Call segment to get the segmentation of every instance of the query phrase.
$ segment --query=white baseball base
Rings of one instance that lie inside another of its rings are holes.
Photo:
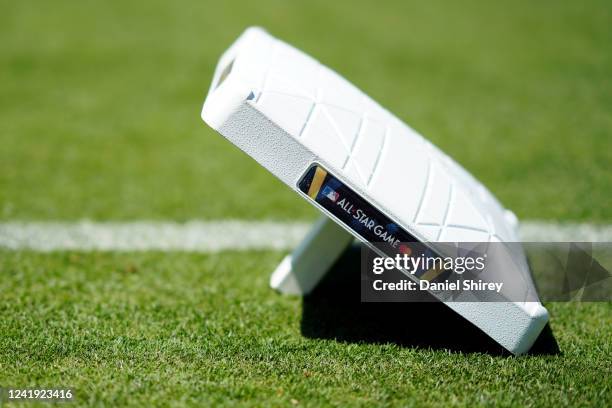
[[[327,216],[329,220],[319,221],[298,249],[281,263],[273,275],[271,285],[284,293],[304,294],[310,291],[351,241],[350,234],[363,241],[363,237],[343,226],[341,221],[298,188],[298,182],[312,165],[320,165],[394,222],[421,242],[519,242],[515,217],[477,180],[450,157],[335,72],[298,50],[257,28],[250,28],[224,53],[219,62],[202,111],[202,118],[210,126],[250,156]],[[485,332],[511,352],[519,355],[529,349],[547,322],[549,314],[539,302],[444,302],[451,308]],[[514,279],[535,290],[524,254],[518,252],[515,261],[523,269]]]

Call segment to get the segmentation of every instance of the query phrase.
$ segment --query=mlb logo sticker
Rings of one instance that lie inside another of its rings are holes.
[[[326,186],[323,191],[323,195],[330,199],[332,202],[336,202],[339,197],[339,193],[338,193],[334,190],[328,186]]]

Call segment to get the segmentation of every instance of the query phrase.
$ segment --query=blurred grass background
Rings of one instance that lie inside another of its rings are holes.
[[[335,69],[461,162],[522,218],[606,222],[612,219],[610,201],[612,148],[612,7],[605,1],[561,2],[556,1],[497,3],[482,1],[450,2],[368,2],[312,0],[307,2],[99,1],[1,2],[0,30],[0,219],[142,219],[243,218],[306,219],[314,216],[314,211],[264,170],[208,128],[198,117],[218,56],[249,25],[260,25]]]

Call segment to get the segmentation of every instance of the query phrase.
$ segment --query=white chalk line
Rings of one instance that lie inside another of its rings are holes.
[[[225,220],[221,221],[191,221],[183,223],[148,221],[118,222],[95,222],[87,221],[65,222],[0,222],[0,248],[11,250],[30,250],[43,252],[73,250],[84,251],[168,251],[215,252],[227,250],[289,250],[294,248],[306,234],[311,224],[306,222],[247,221],[242,220]],[[571,223],[562,224],[539,221],[529,221],[521,224],[521,237],[524,242],[612,242],[612,225],[602,225]]]

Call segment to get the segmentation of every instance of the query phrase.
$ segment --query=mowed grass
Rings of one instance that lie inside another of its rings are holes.
[[[409,3],[404,1],[366,2],[316,0],[305,2],[267,1],[245,2],[167,1],[77,1],[3,2],[0,17],[0,219],[143,219],[242,218],[309,219],[315,212],[243,154],[213,132],[200,120],[199,114],[218,56],[249,25],[260,25],[306,51],[341,73],[464,164],[521,218],[607,222],[612,219],[611,192],[612,82],[612,8],[607,1],[557,2],[520,1],[502,5],[486,1]]]
[[[302,299],[273,294],[267,286],[268,274],[283,254],[271,252],[227,253],[216,255],[169,253],[61,253],[55,254],[1,253],[0,310],[2,333],[0,340],[0,384],[18,386],[74,386],[78,405],[203,406],[210,404],[250,406],[313,406],[322,405],[353,406],[379,404],[390,406],[431,405],[480,405],[551,406],[574,405],[611,406],[610,374],[612,323],[610,303],[548,304],[554,332],[563,354],[515,357],[476,352],[464,353],[430,348],[306,338],[301,333]],[[397,315],[397,324],[410,325],[413,319],[408,315]],[[463,333],[453,332],[446,334],[460,341]],[[416,324],[412,330],[429,330]]]

